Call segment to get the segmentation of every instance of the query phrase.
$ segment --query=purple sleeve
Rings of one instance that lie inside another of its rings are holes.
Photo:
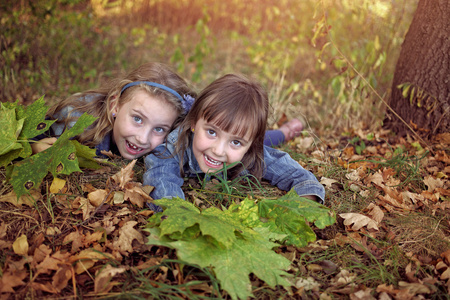
[[[267,130],[265,134],[264,143],[264,145],[271,147],[279,146],[280,144],[284,143],[285,139],[284,134],[279,130]]]

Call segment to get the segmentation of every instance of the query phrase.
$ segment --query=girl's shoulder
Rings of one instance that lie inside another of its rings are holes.
[[[180,131],[181,131],[180,128],[176,128],[171,132],[170,132],[166,139],[167,142],[171,144],[175,144],[177,141],[179,137]]]

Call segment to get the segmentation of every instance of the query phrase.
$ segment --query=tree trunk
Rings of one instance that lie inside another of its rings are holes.
[[[450,132],[450,0],[420,0],[409,30],[405,37],[395,71],[389,103],[393,110],[417,132],[421,135],[429,138],[441,133]],[[385,127],[391,129],[399,135],[404,135],[408,130],[404,123],[387,108],[385,122]]]

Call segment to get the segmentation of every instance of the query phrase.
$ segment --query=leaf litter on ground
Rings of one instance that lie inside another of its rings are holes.
[[[351,144],[344,143],[327,142],[325,137],[319,146],[302,146],[306,157],[298,162],[314,172],[318,178],[322,178],[327,190],[326,206],[334,209],[338,215],[351,213],[367,217],[377,225],[378,231],[365,226],[354,228],[355,221],[345,226],[344,221],[353,218],[338,218],[338,222],[325,228],[311,227],[317,240],[306,245],[279,246],[270,252],[288,259],[289,265],[283,263],[273,278],[283,277],[291,284],[289,293],[286,288],[276,288],[275,292],[285,298],[306,298],[347,297],[358,299],[371,296],[395,299],[412,299],[416,297],[439,297],[448,293],[450,282],[449,237],[449,187],[450,163],[448,145],[441,142],[433,145],[433,151],[424,156],[411,138],[390,138],[386,132],[380,132],[375,140],[365,142],[366,146],[358,156]],[[168,248],[148,245],[148,233],[143,228],[153,213],[140,205],[148,201],[146,188],[135,182],[131,174],[109,175],[114,166],[105,166],[100,170],[61,176],[65,182],[51,188],[54,178],[46,176],[33,199],[13,203],[10,185],[3,186],[0,201],[0,250],[5,253],[2,257],[0,288],[3,297],[31,293],[37,296],[62,295],[77,297],[81,294],[91,297],[105,293],[135,290],[133,285],[124,285],[125,278],[145,276],[153,287],[176,286],[190,282],[196,283],[181,290],[192,298],[199,294],[220,297],[205,269],[217,262],[209,260],[199,262],[197,271],[187,275],[174,263],[167,265],[163,259],[178,259]],[[250,295],[251,291],[241,292],[251,282],[254,297],[260,297],[274,281],[264,282],[266,270],[260,277],[243,267],[246,271],[232,281],[223,282],[237,298]],[[242,200],[239,205],[247,208],[235,212],[250,223],[258,220],[253,214],[256,207]],[[375,271],[379,274],[382,267],[398,276],[384,283],[381,279],[364,280],[365,276]],[[254,231],[275,241],[286,241],[289,231],[282,232],[258,231],[256,226]],[[192,258],[193,254],[174,241],[163,241],[172,248],[181,249],[181,254]],[[233,239],[224,237],[212,244],[219,250]],[[197,237],[199,244],[216,240],[208,235]],[[240,245],[242,250],[252,256],[254,246]],[[195,238],[199,229],[193,228],[182,233]],[[235,244],[245,242],[244,234],[235,236]],[[29,248],[12,246],[24,243],[23,233]],[[242,287],[234,286],[236,280],[244,281]],[[129,188],[139,191],[125,196]],[[239,266],[224,264],[225,271],[230,267]],[[286,147],[296,148],[295,141]],[[264,262],[256,267],[264,269]],[[212,197],[208,194],[197,199]],[[146,291],[140,291],[141,295],[148,295]],[[190,196],[192,191],[185,187]]]

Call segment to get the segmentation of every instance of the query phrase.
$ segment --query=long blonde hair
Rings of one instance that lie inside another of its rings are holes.
[[[245,169],[260,180],[263,172],[264,164],[263,144],[269,109],[269,103],[266,91],[255,81],[249,79],[242,75],[232,74],[228,74],[214,81],[201,92],[195,102],[192,108],[180,125],[180,131],[176,147],[176,152],[180,157],[180,170],[183,175],[184,156],[183,154],[192,141],[193,134],[191,128],[199,119],[203,118],[206,122],[211,123],[223,130],[239,136],[245,136],[250,130],[250,136],[253,141],[249,149],[242,159],[241,164],[229,170],[229,175],[231,178],[235,177]]]
[[[51,119],[65,108],[69,106],[73,108],[66,118],[57,121],[57,123],[63,123],[67,127],[70,122],[74,122],[78,116],[71,115],[74,111],[78,114],[87,113],[97,117],[97,120],[76,138],[79,142],[90,147],[94,147],[102,142],[105,137],[113,130],[114,119],[111,111],[115,105],[121,106],[131,100],[134,94],[138,90],[145,90],[149,95],[165,101],[177,111],[178,117],[175,122],[173,128],[179,124],[184,116],[182,105],[179,99],[171,93],[159,88],[141,84],[128,88],[122,94],[121,91],[126,84],[137,81],[149,81],[163,85],[172,89],[181,95],[189,95],[195,98],[196,94],[190,89],[186,81],[173,71],[166,65],[161,63],[151,62],[142,65],[132,71],[122,78],[113,79],[97,89],[94,89],[72,95],[50,108],[46,116]],[[89,101],[85,100],[89,97]]]

